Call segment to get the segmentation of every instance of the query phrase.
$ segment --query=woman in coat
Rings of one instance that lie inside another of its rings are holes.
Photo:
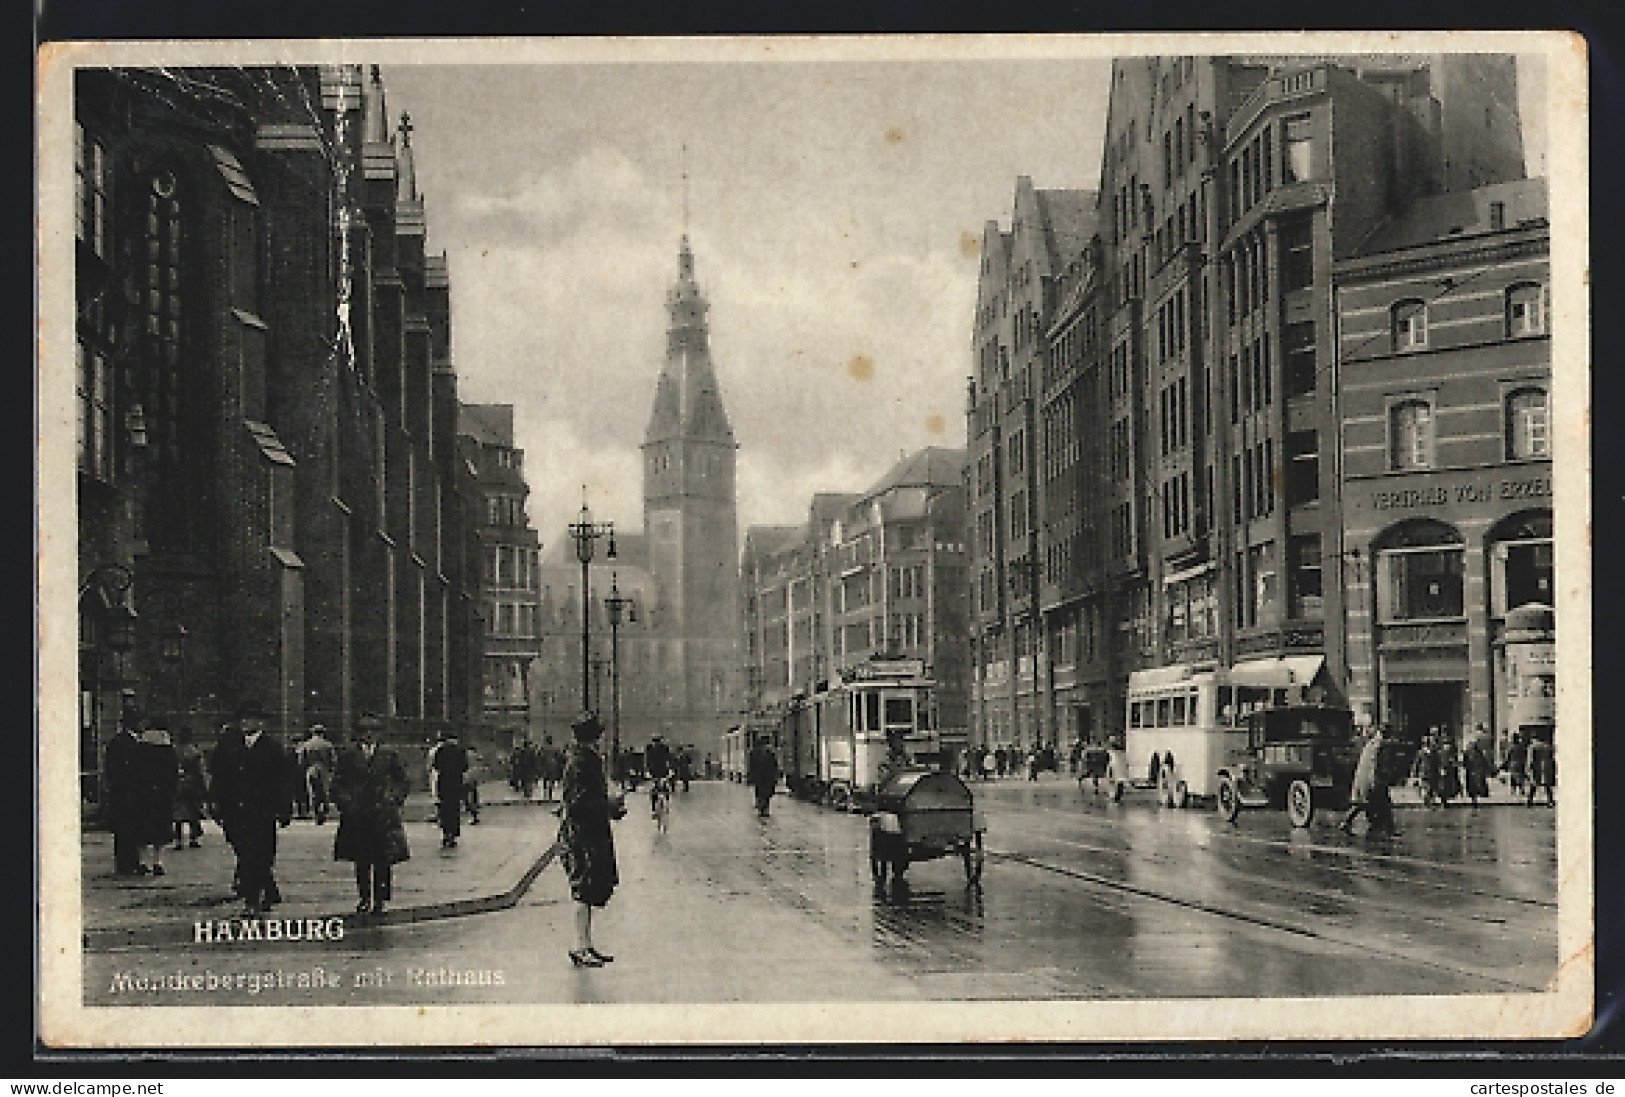
[[[203,756],[193,742],[190,732],[182,728],[175,734],[178,769],[178,779],[172,816],[173,847],[178,850],[184,848],[189,840],[190,848],[198,848],[202,829],[202,820],[207,792],[207,785]]]
[[[141,735],[137,750],[135,766],[137,795],[136,820],[141,874],[164,875],[165,871],[161,861],[161,851],[168,844],[174,828],[175,795],[178,782],[179,761],[167,731],[159,728],[148,728]]]
[[[576,967],[600,967],[614,958],[594,947],[591,930],[593,908],[605,906],[619,882],[611,826],[612,818],[618,817],[608,791],[605,767],[597,746],[603,727],[593,714],[587,712],[573,724],[574,741],[569,749],[563,773],[560,842],[563,849],[562,860],[575,902],[577,947],[568,954]]]
[[[401,810],[410,788],[405,766],[396,752],[377,745],[378,719],[364,715],[357,721],[350,748],[339,756],[333,783],[333,797],[341,813],[334,846],[334,859],[354,862],[358,897],[357,914],[383,914],[392,892],[392,866],[410,858]]]

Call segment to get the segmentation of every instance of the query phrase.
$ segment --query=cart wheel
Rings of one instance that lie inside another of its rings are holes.
[[[1293,826],[1299,828],[1308,828],[1314,813],[1314,806],[1311,788],[1307,782],[1300,779],[1292,781],[1287,790],[1286,808],[1289,819]]]
[[[1226,821],[1234,822],[1239,814],[1240,808],[1240,796],[1233,777],[1227,775],[1222,778],[1216,797],[1218,811]]]

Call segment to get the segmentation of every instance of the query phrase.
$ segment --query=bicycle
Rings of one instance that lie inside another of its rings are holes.
[[[659,834],[668,833],[672,787],[671,777],[661,777],[655,779],[651,787],[651,810]]]

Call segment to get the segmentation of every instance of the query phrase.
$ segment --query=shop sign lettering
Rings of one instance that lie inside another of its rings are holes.
[[[1421,507],[1445,506],[1454,503],[1484,503],[1501,500],[1545,499],[1551,496],[1550,481],[1547,477],[1521,480],[1507,480],[1391,490],[1377,491],[1372,495],[1372,507],[1377,510],[1409,509]]]

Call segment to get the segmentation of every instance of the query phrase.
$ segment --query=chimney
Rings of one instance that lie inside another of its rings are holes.
[[[1490,231],[1501,231],[1505,229],[1505,203],[1501,201],[1491,201],[1489,205]]]

